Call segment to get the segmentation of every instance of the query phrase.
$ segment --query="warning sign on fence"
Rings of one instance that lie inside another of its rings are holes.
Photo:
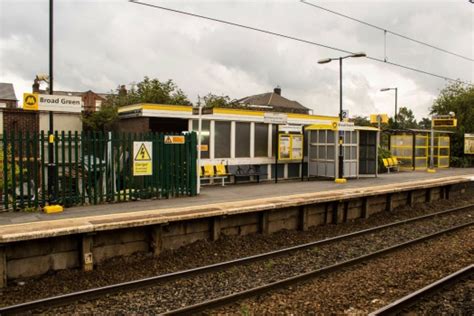
[[[167,144],[184,144],[185,142],[185,137],[183,136],[165,135],[164,138],[164,143]]]
[[[153,155],[152,146],[152,142],[140,141],[133,141],[133,174],[135,176],[145,176],[152,175],[152,164],[153,160],[152,153]]]

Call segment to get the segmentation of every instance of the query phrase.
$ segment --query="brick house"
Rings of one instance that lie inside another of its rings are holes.
[[[18,106],[18,100],[16,97],[14,89],[13,84],[9,83],[1,83],[0,81],[0,108],[17,108]]]

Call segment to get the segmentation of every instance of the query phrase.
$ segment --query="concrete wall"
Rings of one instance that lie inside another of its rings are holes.
[[[76,132],[74,131],[82,132],[82,122],[79,113],[67,113],[55,112],[53,121],[54,123],[54,130],[61,131],[69,131]],[[39,119],[39,130],[45,132],[49,131],[49,112],[40,112]]]
[[[174,249],[199,240],[216,240],[222,235],[246,235],[256,233],[268,234],[282,230],[305,230],[311,227],[323,225],[330,223],[335,224],[361,218],[366,218],[375,213],[391,211],[398,207],[439,200],[445,198],[456,199],[467,194],[474,194],[474,185],[472,182],[443,187],[445,186],[388,194],[384,194],[346,200],[338,200],[322,203],[304,205],[229,216],[212,217],[169,223],[165,225],[150,226],[97,232],[88,235],[80,234],[6,244],[0,248],[0,269],[5,276],[4,280],[0,280],[0,287],[5,285],[7,280],[37,276],[56,270],[82,267],[86,270],[92,269],[94,264],[99,264],[110,258],[129,255],[139,252],[151,252],[158,256],[163,249]]]

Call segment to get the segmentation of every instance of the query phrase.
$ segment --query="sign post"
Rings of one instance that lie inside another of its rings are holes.
[[[264,123],[271,124],[275,124],[276,126],[276,131],[274,139],[275,143],[275,165],[274,169],[275,183],[279,182],[278,181],[278,167],[279,145],[279,125],[287,124],[287,120],[288,120],[287,114],[283,113],[268,112],[264,113]]]

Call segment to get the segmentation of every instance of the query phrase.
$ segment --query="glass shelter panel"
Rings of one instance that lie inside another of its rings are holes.
[[[230,148],[231,126],[231,122],[219,121],[215,121],[215,158],[230,158]]]

